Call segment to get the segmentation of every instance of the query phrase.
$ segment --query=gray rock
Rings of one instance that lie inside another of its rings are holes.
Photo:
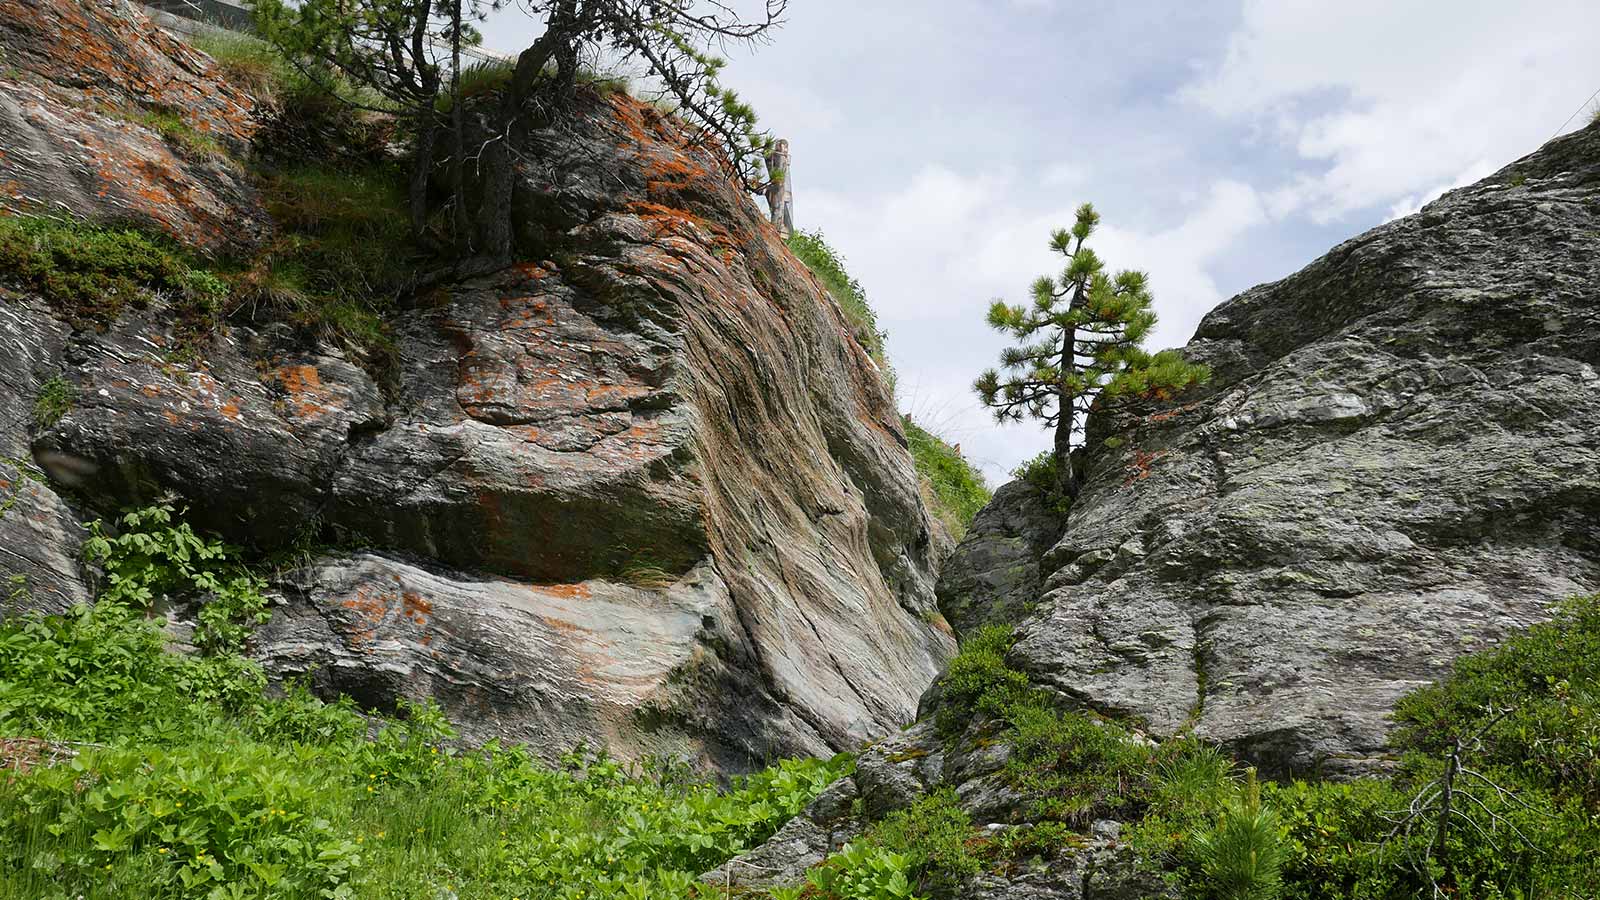
[[[1175,900],[1182,894],[1164,880],[1163,873],[1143,860],[1130,848],[1120,844],[1115,839],[1095,838],[1076,848],[1064,848],[1046,864],[1029,867],[1018,873],[983,875],[973,880],[958,895],[966,900],[1166,900]]]
[[[1060,535],[1062,524],[1029,483],[1016,481],[1003,485],[977,515],[956,550],[941,568],[937,589],[940,609],[960,637],[986,624],[1015,622],[1025,617],[1042,592],[1041,559]]]
[[[745,891],[805,883],[805,871],[815,866],[863,833],[866,820],[853,814],[857,795],[855,779],[844,778],[834,784],[803,813],[788,822],[772,837],[759,846],[700,876],[702,882],[729,890],[737,886]]]
[[[78,520],[38,467],[29,448],[36,427],[34,405],[45,382],[62,376],[67,328],[50,317],[38,300],[0,299],[0,419],[0,616],[28,611],[59,612],[88,598],[77,551],[81,537]]]
[[[1091,419],[1087,484],[1060,540],[1044,556],[1045,584],[1032,615],[1020,617],[1012,660],[1037,680],[1088,707],[1141,720],[1159,735],[1189,727],[1274,771],[1358,772],[1382,762],[1395,698],[1446,673],[1453,658],[1545,617],[1553,601],[1600,589],[1600,187],[1600,126],[1590,126],[1472,186],[1450,192],[1418,213],[1348,241],[1292,277],[1245,292],[1207,315],[1186,353],[1214,368],[1213,382],[1175,402]],[[1002,583],[990,595],[1011,597]]]

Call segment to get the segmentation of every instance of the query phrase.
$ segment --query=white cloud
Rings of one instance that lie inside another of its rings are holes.
[[[1220,67],[1179,93],[1182,98],[1222,115],[1242,119],[1294,151],[1314,171],[1273,191],[1269,206],[1279,214],[1298,208],[1319,223],[1339,219],[1354,211],[1381,205],[1397,212],[1412,209],[1439,193],[1428,186],[1455,186],[1470,173],[1482,174],[1532,150],[1549,137],[1600,80],[1600,52],[1595,52],[1593,35],[1600,32],[1600,5],[1590,0],[1513,3],[1356,0],[1333,4],[1312,0],[1246,0],[1242,23],[1232,36]]]
[[[1005,341],[983,323],[984,310],[992,298],[1021,299],[1033,277],[1057,271],[1065,261],[1047,248],[1050,231],[1071,224],[1074,208],[1029,209],[1018,204],[1020,176],[992,173],[965,176],[944,167],[930,167],[911,175],[901,188],[872,197],[812,193],[808,198],[809,216],[847,256],[852,273],[861,281],[890,336],[890,352],[898,374],[902,407],[955,442],[997,483],[1017,464],[1049,445],[1048,436],[1034,423],[998,428],[968,387],[980,370],[993,365]],[[1141,268],[1149,273],[1161,320],[1151,346],[1182,345],[1203,313],[1225,298],[1206,267],[1231,248],[1244,231],[1268,220],[1264,204],[1251,187],[1235,181],[1216,181],[1173,227],[1148,232],[1120,225],[1115,210],[1102,209],[1103,224],[1091,243],[1112,268]]]

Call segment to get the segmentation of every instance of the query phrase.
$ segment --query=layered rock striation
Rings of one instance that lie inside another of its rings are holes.
[[[444,283],[391,318],[397,361],[382,390],[362,362],[283,325],[224,328],[190,355],[174,353],[173,318],[159,300],[100,331],[73,330],[37,298],[14,291],[0,306],[6,408],[25,410],[46,379],[65,378],[76,400],[61,419],[44,427],[24,415],[5,423],[0,442],[29,478],[0,522],[0,574],[22,574],[35,608],[58,609],[91,593],[78,563],[76,522],[104,510],[174,495],[196,522],[259,550],[296,548],[301,564],[279,572],[280,608],[251,644],[268,668],[383,707],[402,699],[438,698],[470,738],[524,740],[555,753],[586,739],[627,755],[669,751],[727,770],[849,747],[905,723],[953,644],[934,610],[935,545],[890,392],[838,309],[746,196],[674,120],[624,95],[588,98],[559,125],[522,133],[513,207],[525,262]],[[164,59],[191,72],[190,50],[150,31],[99,18],[83,35],[109,58]],[[21,140],[70,143],[91,112],[0,130],[7,159]],[[66,76],[23,56],[24,78],[45,94],[60,88]],[[203,247],[207,219],[145,222]],[[79,215],[117,217],[120,195],[86,193]],[[232,101],[232,88],[196,83],[198,110]],[[125,149],[106,133],[105,155],[141,152],[144,133]],[[113,8],[62,0],[76,12],[113,16]]]

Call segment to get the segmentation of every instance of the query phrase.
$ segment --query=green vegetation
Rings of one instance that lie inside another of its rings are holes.
[[[360,349],[374,374],[386,373],[395,352],[385,319],[410,286],[422,257],[409,238],[401,173],[380,165],[333,168],[318,166],[290,167],[264,175],[261,184],[266,207],[284,233],[233,280],[236,302],[253,316],[286,320],[320,339]]]
[[[11,281],[28,290],[36,291],[77,326],[105,327],[128,305],[143,306],[155,292],[175,299],[181,326],[191,332],[207,330],[216,318],[226,294],[226,283],[169,242],[132,229],[98,226],[50,217],[17,216],[0,218],[0,268]]]
[[[75,399],[75,392],[72,384],[57,374],[41,384],[36,395],[33,410],[34,425],[41,430],[49,428],[61,420],[72,407]]]
[[[99,566],[105,580],[99,595],[100,602],[148,609],[163,597],[200,596],[206,598],[197,618],[196,645],[209,652],[239,652],[252,629],[269,618],[265,581],[234,561],[239,551],[213,538],[200,537],[186,522],[175,522],[171,505],[160,505],[126,513],[117,522],[114,534],[100,521],[91,522],[83,553],[89,562]]]
[[[1057,516],[1064,518],[1070,510],[1073,500],[1062,488],[1063,478],[1057,456],[1053,451],[1046,450],[1026,461],[1011,472],[1013,478],[1027,483],[1042,497]]]
[[[1054,431],[1054,454],[1060,494],[1075,499],[1082,482],[1071,450],[1090,410],[1133,399],[1164,399],[1211,376],[1208,368],[1186,362],[1178,351],[1166,350],[1151,354],[1141,347],[1156,321],[1146,274],[1128,269],[1112,275],[1086,242],[1100,221],[1091,204],[1081,205],[1072,229],[1054,231],[1049,247],[1068,260],[1060,277],[1043,276],[1033,283],[1031,304],[1015,305],[996,300],[988,310],[988,325],[1019,342],[1001,353],[1001,368],[984,371],[973,384],[980,401],[992,408],[999,423],[1035,418]]]
[[[861,285],[846,272],[844,259],[829,245],[820,231],[800,229],[794,232],[788,239],[789,248],[819,280],[839,304],[852,328],[855,339],[882,368],[887,369],[885,354],[886,335],[878,328],[875,314],[868,303]]]
[[[145,510],[122,517],[117,535],[95,527],[89,554],[106,568],[106,587],[94,607],[0,623],[0,734],[33,736],[6,748],[8,770],[0,778],[0,896],[50,898],[367,898],[529,900],[692,897],[694,876],[767,837],[851,766],[848,758],[787,762],[718,790],[663,762],[630,767],[581,747],[550,768],[515,746],[459,752],[451,725],[431,706],[403,706],[394,718],[363,717],[348,700],[325,704],[297,685],[274,697],[258,667],[236,655],[230,640],[211,641],[199,657],[169,654],[160,621],[141,611],[146,603],[195,591],[218,594],[259,592],[259,583],[217,543],[198,536],[164,510]]]
[[[909,415],[902,415],[902,422],[916,468],[926,489],[924,498],[931,513],[942,522],[952,537],[959,541],[976,515],[990,499],[991,493],[980,471],[965,459],[957,449],[913,421]]]
[[[1429,895],[1437,884],[1442,896],[1487,900],[1589,897],[1600,887],[1600,866],[1591,853],[1600,839],[1600,596],[1572,600],[1551,623],[1534,627],[1497,648],[1460,658],[1451,678],[1408,695],[1399,705],[1398,768],[1393,776],[1341,782],[1305,780],[1258,784],[1253,770],[1242,771],[1215,749],[1185,735],[1157,744],[1135,739],[1124,725],[1087,713],[1066,711],[1005,661],[1013,639],[1004,627],[988,626],[969,636],[941,682],[940,731],[948,741],[1005,741],[1012,749],[1001,776],[1029,800],[1029,824],[991,840],[969,828],[944,795],[934,794],[903,818],[891,817],[868,834],[862,846],[884,851],[871,864],[897,861],[919,893],[970,874],[974,865],[1004,869],[1020,857],[1048,854],[1081,839],[1072,836],[1098,817],[1136,823],[1125,833],[1145,858],[1163,865],[1188,896],[1197,900],[1372,900]],[[1452,789],[1458,806],[1441,841],[1436,799],[1453,752],[1466,760]],[[1411,808],[1426,812],[1409,830],[1402,826]]]
[[[175,143],[192,154],[200,156],[216,156],[222,153],[222,147],[214,138],[195,129],[178,112],[168,109],[146,110],[134,116],[134,120],[156,131],[169,141]]]

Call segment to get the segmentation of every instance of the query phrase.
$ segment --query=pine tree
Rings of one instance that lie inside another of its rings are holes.
[[[1187,362],[1175,349],[1149,353],[1140,347],[1156,321],[1146,274],[1128,269],[1109,276],[1101,259],[1085,244],[1100,220],[1091,204],[1079,206],[1072,229],[1052,232],[1050,247],[1069,261],[1059,277],[1041,277],[1032,284],[1032,305],[1010,305],[997,299],[988,311],[987,321],[993,328],[1017,339],[1019,343],[1002,351],[1001,370],[987,369],[973,385],[981,400],[1002,423],[1034,417],[1056,431],[1053,454],[1058,486],[1064,498],[1075,499],[1082,481],[1072,458],[1073,444],[1090,409],[1135,399],[1166,397],[1209,378],[1208,368]]]

